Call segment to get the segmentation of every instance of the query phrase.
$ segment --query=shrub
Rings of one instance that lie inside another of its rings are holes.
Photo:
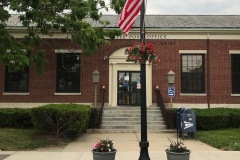
[[[91,112],[91,106],[72,104],[48,104],[50,105],[46,105],[35,108],[33,108],[31,114],[33,123],[35,128],[41,130],[39,131],[50,133],[55,135],[56,136],[65,136],[69,138],[74,138],[85,131],[89,123],[90,114]]]
[[[196,114],[196,121],[197,129],[202,130],[212,130],[228,128],[235,128],[240,126],[240,109],[222,108],[213,108],[211,109],[194,109],[194,110]]]
[[[239,128],[240,126],[240,109],[236,110],[232,110],[234,111],[230,113],[229,118],[229,126],[232,128]]]
[[[30,109],[11,108],[3,108],[1,109],[0,110],[0,127],[15,128],[32,128],[33,126],[33,122],[32,124],[30,113]]]

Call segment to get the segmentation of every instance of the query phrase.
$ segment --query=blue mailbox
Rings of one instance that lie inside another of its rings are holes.
[[[184,133],[189,133],[187,134],[191,136],[191,138],[196,138],[196,116],[195,112],[191,109],[186,109],[182,112],[181,117],[181,124],[182,138],[184,138]]]
[[[177,133],[179,137],[184,138],[184,134],[187,133],[188,133],[189,136],[191,136],[191,138],[196,138],[196,116],[195,112],[191,109],[189,109],[181,108],[177,110],[177,117],[176,115],[177,121]]]

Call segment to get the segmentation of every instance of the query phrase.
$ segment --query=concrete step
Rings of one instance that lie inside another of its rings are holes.
[[[90,133],[141,133],[141,132],[140,128],[139,130],[125,129],[89,129],[85,132]],[[163,130],[147,130],[148,133],[154,133],[169,132],[173,132],[171,129],[170,131],[166,129],[161,129]]]
[[[119,117],[102,117],[102,121],[140,121],[141,119],[141,117],[140,116],[134,117],[129,117],[131,116],[126,117],[122,116],[117,116]],[[149,116],[147,117],[147,121],[163,121],[163,118],[159,116],[162,116],[160,115],[158,116]]]
[[[105,107],[103,111],[102,122],[101,129],[97,131],[102,132],[140,132],[141,128],[141,108],[139,107]],[[147,116],[147,124],[148,132],[160,132],[161,130],[165,130],[165,127],[161,112],[159,107],[148,107],[146,112]]]
[[[116,125],[118,126],[114,125],[103,125],[102,124],[101,129],[128,129],[139,130],[141,129],[141,125]],[[150,130],[158,130],[165,129],[165,126],[163,125],[147,125],[147,128]]]
[[[102,125],[120,125],[124,124],[127,125],[140,125],[141,123],[141,121],[104,121],[103,120]],[[147,124],[152,125],[157,125],[162,124],[163,126],[164,122],[162,121],[147,121]]]
[[[133,117],[141,117],[141,113],[139,112],[130,112],[126,113],[122,112],[114,112],[112,113],[103,113],[103,116],[106,117],[114,117],[118,116]],[[151,112],[153,113],[148,113],[145,115],[150,116],[159,116],[160,115],[161,116],[162,115],[161,112]]]

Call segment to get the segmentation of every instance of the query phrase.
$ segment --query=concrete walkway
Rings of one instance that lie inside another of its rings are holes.
[[[113,140],[114,145],[117,150],[116,156],[115,160],[138,160],[140,154],[139,142],[141,139],[140,133],[85,133],[75,141],[71,143],[64,148],[49,148],[41,149],[37,151],[22,151],[13,153],[12,155],[3,160],[93,160],[91,150],[94,143],[99,139],[103,139],[108,138]],[[219,150],[205,144],[197,140],[191,139],[186,136],[183,141],[187,148],[191,150],[190,160],[240,160],[240,152],[224,151]],[[149,156],[151,160],[167,160],[165,150],[170,144],[167,138],[169,138],[175,141],[176,139],[176,133],[163,132],[161,133],[148,133],[149,149]]]

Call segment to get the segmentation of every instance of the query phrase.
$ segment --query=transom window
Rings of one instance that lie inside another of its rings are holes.
[[[80,91],[80,54],[73,53],[69,53],[61,54],[63,53],[58,53],[57,56],[57,73],[56,92],[61,93],[79,93]]]
[[[204,74],[204,55],[200,54],[182,54],[181,57],[181,93],[205,93]]]
[[[28,88],[29,80],[29,71],[28,66],[25,70],[16,72],[9,72],[7,67],[6,66],[5,73],[5,92],[21,93],[25,93],[29,91],[29,86]]]
[[[240,94],[240,54],[232,54],[231,56],[231,60],[232,66],[231,64],[232,70],[231,68],[232,72],[232,93],[239,94]]]

